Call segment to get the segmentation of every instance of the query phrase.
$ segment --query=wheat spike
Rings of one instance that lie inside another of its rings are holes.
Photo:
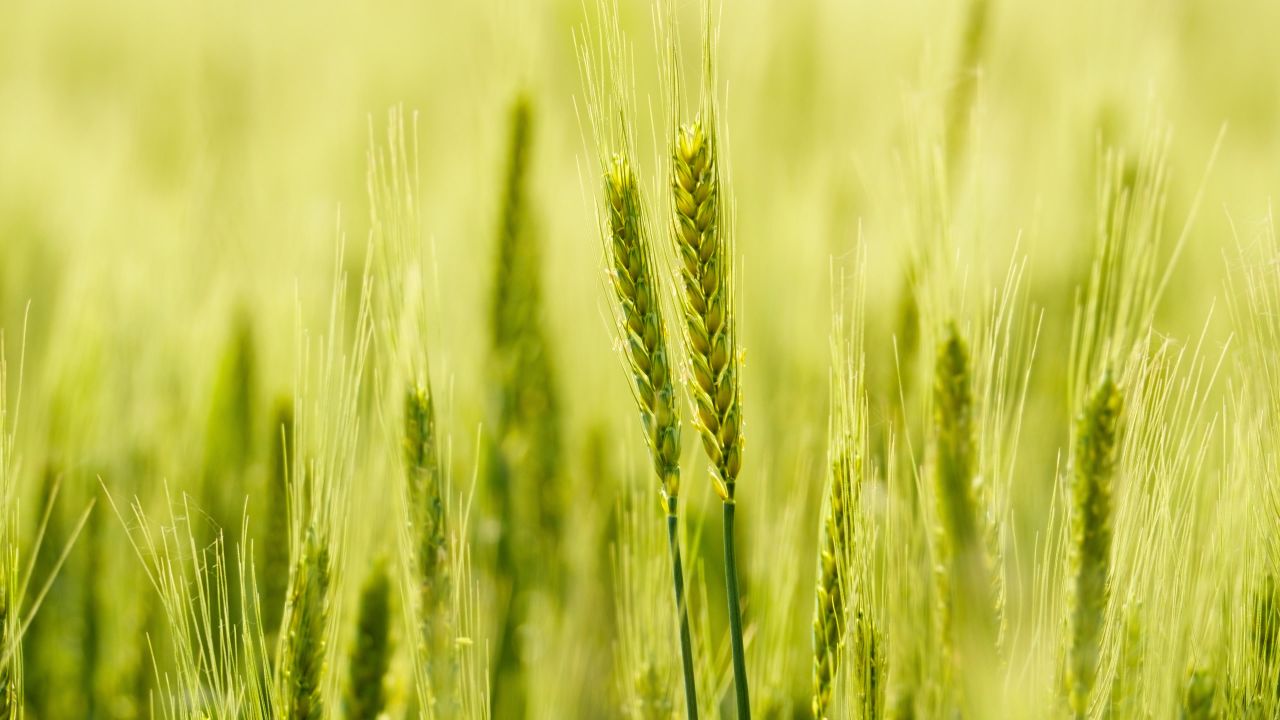
[[[695,406],[694,422],[716,475],[716,490],[722,500],[732,501],[741,464],[743,448],[741,400],[739,382],[739,361],[734,333],[729,243],[722,232],[719,183],[713,131],[699,119],[678,129],[673,154],[674,234],[679,261],[689,365],[690,386]]]
[[[330,559],[327,545],[312,527],[307,530],[302,552],[295,570],[291,592],[288,631],[284,656],[284,687],[285,719],[290,720],[320,720],[326,717],[322,677],[326,652],[328,603],[330,579]]]
[[[1094,393],[1077,422],[1071,527],[1071,566],[1073,577],[1070,605],[1071,628],[1068,685],[1072,710],[1078,718],[1086,715],[1099,664],[1100,644],[1106,611],[1112,535],[1112,484],[1117,458],[1117,434],[1123,399],[1113,379],[1107,374]]]

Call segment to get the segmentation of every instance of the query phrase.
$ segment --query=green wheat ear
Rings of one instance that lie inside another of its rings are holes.
[[[1202,668],[1196,668],[1189,673],[1183,689],[1179,717],[1183,720],[1211,720],[1219,717],[1216,698],[1217,692],[1217,684],[1214,677],[1209,670]]]
[[[935,489],[939,529],[938,595],[935,611],[943,647],[939,655],[946,658],[941,686],[957,693],[954,700],[971,711],[982,700],[973,693],[981,691],[969,681],[976,673],[960,665],[963,661],[987,655],[995,646],[999,616],[993,592],[992,572],[984,541],[977,482],[977,459],[974,416],[973,379],[970,351],[954,322],[950,324],[936,354],[933,395],[933,426],[935,449]]]
[[[615,154],[606,165],[604,184],[607,213],[605,252],[610,268],[619,328],[633,380],[633,389],[655,472],[661,484],[662,503],[667,517],[669,547],[672,559],[673,583],[679,626],[687,715],[692,720],[698,717],[694,663],[685,596],[683,568],[678,537],[678,501],[680,485],[680,417],[669,340],[662,314],[662,292],[656,268],[655,253],[649,236],[635,170],[626,154]]]
[[[345,700],[346,718],[350,720],[376,720],[383,711],[386,699],[384,684],[391,658],[389,632],[390,606],[390,583],[385,563],[378,562],[367,579],[361,592],[354,645],[351,651]]]
[[[823,720],[827,717],[844,641],[846,600],[846,587],[851,569],[848,520],[849,500],[857,483],[853,475],[861,473],[861,458],[852,459],[841,450],[835,450],[835,456],[831,464],[828,508],[821,541],[813,634],[814,661],[812,710],[815,718]]]
[[[267,476],[267,497],[268,511],[265,523],[264,566],[259,603],[262,609],[263,630],[272,648],[279,631],[287,598],[290,560],[289,554],[288,499],[289,468],[293,467],[294,441],[294,419],[292,398],[283,397],[278,400],[269,434],[270,466]]]
[[[978,541],[976,501],[972,490],[975,471],[972,384],[969,350],[955,325],[950,324],[946,338],[939,349],[936,361],[934,393],[934,424],[937,435],[937,487],[941,521],[953,553],[965,553]]]
[[[295,570],[291,592],[287,641],[284,656],[283,689],[286,720],[320,720],[326,717],[322,679],[327,638],[328,595],[331,577],[330,557],[327,544],[319,538],[315,527],[307,530],[301,554]]]
[[[17,613],[13,612],[10,592],[11,588],[8,563],[5,562],[5,577],[0,578],[0,657],[4,658],[0,668],[0,720],[17,720],[22,714],[20,684],[20,658],[16,632],[18,626]]]
[[[1079,717],[1087,715],[1090,697],[1098,671],[1101,638],[1106,614],[1112,533],[1112,487],[1117,458],[1119,420],[1124,400],[1109,372],[1093,394],[1077,422],[1071,527],[1071,571],[1073,577],[1069,604],[1071,628],[1068,673],[1068,687],[1072,711]]]
[[[733,501],[735,485],[741,466],[743,443],[741,431],[742,414],[730,279],[732,261],[720,218],[720,193],[715,144],[709,128],[699,119],[679,128],[673,149],[674,234],[679,260],[692,395],[695,403],[695,423],[716,475],[716,491],[724,501]]]
[[[699,118],[677,130],[672,149],[673,234],[678,261],[684,319],[690,394],[694,407],[694,422],[713,470],[714,487],[722,502],[723,532],[728,607],[736,702],[740,718],[750,719],[750,711],[734,532],[736,502],[734,489],[741,468],[744,440],[741,430],[743,415],[740,382],[740,359],[736,342],[732,286],[732,240],[724,223],[714,124]]]
[[[446,511],[447,501],[434,416],[434,406],[430,389],[424,382],[410,387],[405,396],[404,411],[404,459],[408,483],[407,494],[411,527],[411,549],[417,585],[419,652],[421,660],[425,665],[431,705],[436,716],[451,717],[456,710],[456,659],[452,645],[450,550]]]
[[[604,183],[608,217],[607,255],[620,318],[620,328],[654,468],[662,486],[664,503],[672,513],[679,493],[680,424],[673,367],[665,325],[661,312],[661,289],[656,271],[654,253],[644,220],[643,207],[635,171],[625,154],[615,154],[608,164]]]

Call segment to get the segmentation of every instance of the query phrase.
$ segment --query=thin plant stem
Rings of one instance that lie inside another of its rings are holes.
[[[695,676],[687,607],[684,591],[684,581],[681,557],[678,540],[678,521],[674,498],[670,503],[670,511],[667,516],[668,539],[672,556],[674,589],[679,625],[687,714],[688,720],[697,720],[698,712]]]
[[[745,660],[734,535],[735,502],[731,498],[722,503],[726,590],[727,595],[732,649],[735,691],[737,701],[738,717],[742,720],[750,720],[750,711],[748,685]]]

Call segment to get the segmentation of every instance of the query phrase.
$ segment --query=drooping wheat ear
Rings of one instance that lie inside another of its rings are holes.
[[[679,261],[689,359],[690,386],[696,409],[694,420],[715,473],[716,490],[722,500],[731,503],[741,465],[743,445],[741,430],[742,413],[739,382],[739,361],[734,333],[730,246],[722,231],[720,196],[714,130],[699,119],[678,129],[673,154],[674,234]]]
[[[390,606],[389,608],[390,583],[385,563],[378,562],[366,580],[361,592],[354,645],[351,651],[345,700],[346,719],[351,720],[377,720],[385,705],[385,681],[391,657],[389,632]]]
[[[1068,686],[1071,708],[1078,718],[1088,714],[1090,695],[1097,676],[1101,639],[1106,612],[1112,536],[1112,486],[1117,457],[1119,420],[1124,400],[1109,372],[1097,388],[1077,421],[1071,526],[1071,553],[1070,566],[1073,577],[1069,602],[1071,630],[1070,640]]]
[[[312,526],[306,532],[303,548],[293,574],[290,596],[289,620],[284,655],[282,694],[286,720],[320,720],[326,717],[322,678],[326,654],[328,602],[330,579],[330,558],[327,544],[319,537],[316,529]]]
[[[433,399],[428,385],[420,382],[413,385],[406,394],[404,409],[404,458],[408,482],[407,495],[411,527],[411,550],[416,571],[419,661],[424,665],[430,697],[419,699],[434,707],[435,716],[450,716],[456,704],[455,673],[456,660],[451,648],[452,620],[450,612],[451,586],[449,545],[443,475],[435,424]]]
[[[604,181],[607,210],[607,238],[605,244],[618,311],[619,329],[632,373],[633,387],[653,465],[661,485],[662,503],[667,515],[668,537],[673,566],[673,580],[680,633],[687,714],[692,719],[698,715],[690,631],[684,593],[683,569],[678,540],[678,503],[680,472],[680,423],[672,361],[661,306],[662,293],[655,266],[655,254],[648,232],[636,174],[626,154],[618,153],[607,164]]]

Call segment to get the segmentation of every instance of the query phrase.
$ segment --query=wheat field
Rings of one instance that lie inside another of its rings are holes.
[[[372,0],[362,3],[15,0],[0,9],[0,720],[748,718],[1280,718],[1280,249],[1271,202],[1280,185],[1280,6],[1268,0],[1017,2],[1010,0]]]

